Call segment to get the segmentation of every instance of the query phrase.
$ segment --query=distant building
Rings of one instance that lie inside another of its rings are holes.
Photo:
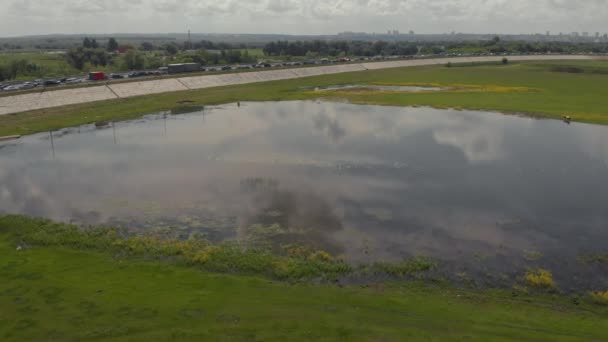
[[[344,31],[346,32],[342,32],[338,33],[338,36],[346,36],[350,37],[355,36],[365,36],[369,34],[365,32],[358,32],[348,31]]]

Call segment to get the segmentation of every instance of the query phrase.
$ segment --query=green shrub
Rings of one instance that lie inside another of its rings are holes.
[[[600,305],[608,305],[608,290],[606,291],[598,291],[590,292],[590,296],[593,302]]]
[[[556,289],[556,284],[554,280],[551,272],[545,269],[538,269],[534,271],[528,271],[525,275],[525,279],[528,285],[536,288],[551,289]]]

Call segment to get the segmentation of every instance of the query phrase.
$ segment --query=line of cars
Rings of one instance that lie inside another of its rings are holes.
[[[164,74],[161,70],[154,70],[152,71],[135,71],[127,73],[114,73],[107,75],[102,72],[92,72],[86,77],[78,76],[80,77],[67,77],[55,79],[38,79],[31,81],[18,82],[4,83],[0,83],[0,92],[5,92],[29,90],[37,88],[50,87],[81,83],[92,81],[109,80],[113,80],[149,76],[160,76]]]
[[[277,62],[271,62],[263,61],[252,64],[228,65],[223,65],[203,66],[198,63],[190,63],[172,64],[167,67],[158,68],[161,72],[165,72],[171,74],[175,74],[191,72],[212,72],[238,70],[268,68],[293,67],[308,65],[314,65],[340,63],[345,63],[353,61],[374,60],[381,58],[372,58],[362,57],[353,59],[345,57],[331,59],[327,58],[317,59],[311,59],[299,61]]]
[[[176,74],[192,72],[214,72],[266,68],[295,67],[304,65],[325,64],[344,62],[348,62],[351,60],[345,57],[338,59],[326,59],[289,62],[273,62],[275,63],[261,62],[255,64],[229,65],[203,66],[197,63],[190,63],[174,64],[154,70],[147,70],[133,71],[126,73],[115,73],[107,74],[103,72],[91,72],[85,77],[76,77],[53,79],[40,79],[18,83],[14,82],[5,84],[0,84],[0,91],[20,91],[43,87],[50,87],[71,84],[93,81],[112,80],[116,80],[128,78],[135,78],[153,76],[161,76],[167,74]]]
[[[228,70],[249,69],[267,68],[288,67],[293,67],[307,65],[334,64],[332,63],[345,63],[358,60],[363,60],[363,58],[351,59],[347,57],[340,57],[342,58],[329,59],[329,58],[302,60],[304,61],[279,62],[275,62],[271,63],[267,62],[262,62],[255,64],[249,64],[233,66],[223,66],[221,70]],[[220,69],[217,67],[210,67],[205,71],[219,71]]]
[[[174,64],[154,70],[145,70],[107,74],[103,72],[92,72],[86,77],[81,76],[75,77],[41,80],[43,79],[18,83],[14,82],[10,83],[0,84],[0,92],[26,90],[42,87],[49,87],[93,81],[110,80],[118,80],[128,78],[134,78],[186,73],[191,72],[215,72],[267,68],[296,67],[306,65],[321,65],[339,63],[344,63],[362,61],[373,61],[403,59],[420,59],[438,57],[480,56],[485,54],[443,54],[439,55],[393,56],[353,57],[355,58],[343,57],[312,59],[300,61],[274,62],[260,62],[253,64],[204,66],[197,63],[188,63]]]
[[[50,87],[63,85],[67,84],[71,84],[80,83],[85,81],[85,79],[78,77],[63,77],[65,78],[51,79],[38,79],[31,81],[27,81],[19,83],[12,83],[0,84],[0,91],[10,91],[27,90],[36,88],[41,87]]]
[[[161,70],[153,70],[151,71],[134,71],[127,73],[115,73],[107,74],[103,72],[90,72],[86,81],[116,80],[127,78],[132,78],[148,76],[160,76],[164,74]]]

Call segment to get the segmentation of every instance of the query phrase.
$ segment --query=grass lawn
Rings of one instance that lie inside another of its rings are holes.
[[[583,302],[577,305],[558,295],[513,295],[507,292],[460,290],[441,285],[415,282],[372,284],[368,287],[324,285],[303,282],[290,284],[258,276],[216,274],[179,263],[88,248],[82,245],[78,249],[72,244],[51,243],[53,236],[42,237],[41,221],[10,218],[0,219],[0,341],[93,340],[126,340],[130,341],[171,340],[243,340],[285,340],[427,341],[432,340],[513,341],[603,341],[608,339],[608,311],[603,307]],[[29,243],[21,250],[16,249],[27,236],[47,243]],[[74,238],[74,234],[67,236],[64,232],[54,236],[63,242]]]
[[[356,103],[366,103],[386,105],[447,107],[499,111],[510,113],[524,113],[528,115],[547,118],[560,118],[564,115],[570,115],[574,121],[608,125],[608,60],[592,61],[580,61],[516,63],[507,65],[482,65],[448,68],[443,66],[391,69],[348,73],[289,80],[177,92],[46,109],[12,115],[0,115],[0,135],[25,134],[100,121],[133,119],[147,113],[169,110],[179,106],[178,102],[188,100],[195,106],[218,104],[239,101],[270,101],[327,98],[340,98]],[[413,93],[377,92],[313,92],[304,88],[309,87],[345,84],[374,84],[431,84],[457,88],[449,91]],[[575,66],[587,72],[575,73],[554,71],[558,66]]]

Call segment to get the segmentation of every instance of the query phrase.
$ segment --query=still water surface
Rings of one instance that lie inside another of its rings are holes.
[[[583,253],[608,252],[608,127],[574,124],[501,115],[495,113],[306,102],[231,104],[182,115],[153,115],[100,128],[90,125],[48,133],[27,136],[20,140],[0,145],[0,212],[26,214],[79,223],[116,225],[140,229],[179,227],[182,237],[197,234],[216,241],[237,239],[244,242],[267,228],[275,243],[300,243],[322,248],[353,261],[396,260],[415,255],[424,255],[442,259],[452,270],[484,277],[516,274],[527,267],[548,267],[555,271],[557,279],[576,287],[606,284],[606,270],[583,265],[576,259]]]

